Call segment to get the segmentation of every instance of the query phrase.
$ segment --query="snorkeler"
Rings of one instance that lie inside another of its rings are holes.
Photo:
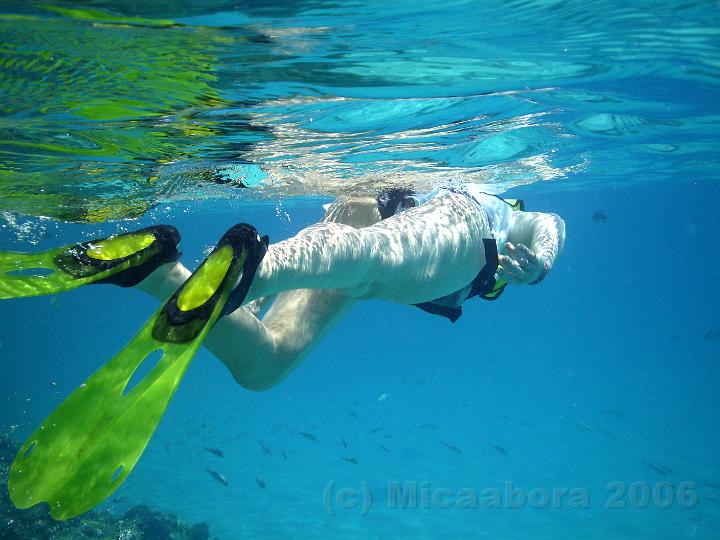
[[[239,384],[253,390],[268,389],[286,376],[357,299],[379,299],[412,305],[455,321],[460,315],[462,302],[475,296],[494,300],[507,284],[537,284],[545,277],[562,249],[565,225],[559,215],[522,211],[520,204],[483,193],[473,184],[438,189],[423,196],[398,189],[384,194],[379,198],[340,199],[328,207],[324,220],[299,232],[296,236],[267,247],[250,226],[246,235],[258,245],[255,259],[246,263],[258,271],[250,284],[248,271],[243,272],[247,296],[239,299],[241,288],[237,285],[218,322],[205,340],[205,345],[223,361]],[[18,296],[27,284],[29,294],[49,293],[93,282],[135,285],[161,300],[167,298],[192,275],[178,260],[179,233],[170,226],[155,226],[100,242],[90,242],[26,257],[22,262],[11,258],[0,269],[7,272],[0,281],[0,297]],[[13,276],[6,274],[19,266],[28,269],[44,258],[46,267],[63,269],[48,276]],[[262,319],[257,315],[270,305]]]
[[[328,207],[322,221],[299,232],[296,236],[269,246],[245,299],[246,305],[220,319],[203,344],[224,363],[241,386],[255,390],[269,389],[293,370],[327,331],[360,299],[378,299],[412,305],[455,321],[462,313],[461,303],[475,296],[495,300],[507,284],[539,284],[554,264],[563,246],[565,232],[563,219],[554,214],[520,211],[521,204],[483,193],[470,184],[456,188],[442,188],[423,196],[400,191],[387,192],[377,201],[373,198],[341,198]],[[160,299],[166,298],[191,275],[179,261],[161,266],[137,287]],[[262,319],[257,316],[267,309]]]
[[[341,198],[328,207],[322,221],[299,232],[296,236],[269,246],[247,225],[247,234],[257,245],[255,259],[245,264],[257,271],[251,284],[246,268],[244,290],[237,284],[219,320],[203,344],[223,361],[239,384],[254,391],[269,388],[283,379],[358,299],[378,299],[412,305],[455,321],[462,314],[462,302],[476,296],[486,299],[497,299],[507,284],[537,284],[546,276],[562,249],[565,233],[563,220],[555,214],[522,211],[522,201],[509,201],[483,193],[476,185],[465,184],[437,189],[423,196],[395,189],[376,198]],[[49,293],[95,282],[137,287],[163,301],[186,281],[192,273],[179,262],[179,234],[173,227],[160,225],[101,241],[89,242],[36,255],[24,255],[24,261],[1,255],[0,264],[0,298]],[[47,276],[12,276],[9,271],[40,266],[40,259],[46,260],[42,266],[64,270]],[[269,307],[261,319],[257,315]]]
[[[96,282],[136,287],[166,301],[128,345],[68,397],[23,444],[9,474],[10,498],[22,509],[47,500],[56,519],[66,519],[89,509],[112,493],[129,474],[145,448],[197,349],[203,344],[223,362],[240,385],[253,390],[268,389],[286,377],[351,306],[359,299],[378,299],[412,305],[454,321],[461,315],[463,302],[476,296],[490,300],[498,298],[507,285],[536,284],[544,279],[562,250],[565,232],[563,219],[554,214],[524,211],[521,203],[485,194],[474,185],[454,185],[422,195],[396,190],[375,198],[341,198],[328,207],[322,221],[273,246],[250,225],[240,224],[228,230],[208,257],[193,274],[179,262],[179,234],[172,226],[159,226],[37,254],[0,253],[0,298],[46,294]],[[158,349],[163,355],[144,378],[130,389],[130,379],[143,361]],[[50,273],[31,275],[39,267]]]

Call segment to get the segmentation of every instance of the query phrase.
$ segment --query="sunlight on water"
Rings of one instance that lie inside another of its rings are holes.
[[[696,174],[706,173],[715,149],[712,127],[718,114],[717,100],[708,101],[718,75],[717,30],[703,4],[626,6],[604,1],[594,4],[528,1],[485,3],[480,11],[473,2],[455,1],[442,8],[407,2],[388,3],[286,2],[273,6],[252,2],[238,10],[225,3],[179,2],[167,10],[127,0],[78,8],[69,3],[5,2],[0,13],[0,89],[5,97],[0,108],[0,209],[75,221],[96,221],[139,216],[160,201],[268,197],[377,191],[392,184],[424,189],[458,177],[494,185],[497,192],[522,184],[551,180],[556,187],[578,189],[590,181],[579,173],[595,173],[594,183],[612,182],[619,175],[637,182],[675,179],[668,173],[675,158],[692,159]],[[624,156],[625,170],[607,170],[607,144]],[[672,87],[680,80],[697,97],[707,96],[702,110]]]

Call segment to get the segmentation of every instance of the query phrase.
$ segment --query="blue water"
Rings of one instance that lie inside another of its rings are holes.
[[[115,511],[142,502],[192,521],[206,521],[219,538],[554,538],[641,539],[720,538],[720,337],[720,248],[717,243],[719,70],[717,3],[630,2],[364,3],[317,1],[275,5],[171,2],[161,11],[146,5],[91,3],[120,17],[171,18],[184,27],[127,26],[152,43],[189,34],[206,36],[213,103],[185,94],[162,105],[136,105],[137,117],[91,118],[42,106],[70,90],[38,79],[37,100],[21,108],[21,94],[7,94],[0,125],[0,171],[12,171],[3,188],[0,250],[34,251],[152,223],[172,223],[182,231],[183,262],[194,268],[229,225],[246,220],[278,242],[321,218],[322,206],[338,193],[376,192],[389,184],[424,189],[455,177],[485,183],[491,191],[525,199],[527,209],[557,212],[569,231],[563,255],[541,286],[510,288],[498,302],[470,301],[455,325],[410,307],[361,301],[288,379],[268,392],[252,393],[237,386],[217,359],[202,348],[135,471],[116,493],[128,502],[106,504]],[[5,301],[0,306],[0,424],[21,442],[64,397],[125,344],[158,305],[141,292],[96,285],[57,296]],[[81,19],[66,21],[42,45],[59,50],[62,31],[76,50],[65,62],[88,55],[71,36],[89,40],[107,27]],[[131,148],[117,133],[147,137],[160,132],[171,146]],[[141,217],[92,223],[89,216],[131,217],[124,200],[145,204]],[[417,509],[397,502],[394,488],[417,486]],[[110,158],[81,151],[91,139],[96,149],[116,148]],[[51,153],[13,140],[58,144]],[[28,43],[21,23],[15,23],[12,42]],[[217,484],[205,469],[221,471],[231,485]],[[467,494],[478,496],[477,508],[462,507]],[[39,3],[7,11],[34,14]],[[221,447],[226,457],[211,456],[203,447]],[[609,216],[605,222],[592,221],[597,209]],[[84,210],[66,223],[73,205]],[[298,431],[314,433],[316,442],[300,437]],[[19,77],[7,63],[5,78]]]

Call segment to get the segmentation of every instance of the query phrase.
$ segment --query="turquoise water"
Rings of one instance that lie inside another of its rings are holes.
[[[376,302],[361,302],[288,379],[267,393],[241,390],[211,353],[201,350],[138,466],[107,506],[118,512],[141,502],[208,525],[219,538],[720,538],[720,363],[720,249],[717,244],[718,97],[720,13],[715,2],[281,2],[168,2],[162,3],[96,2],[4,3],[0,11],[0,249],[34,251],[152,223],[173,223],[181,230],[185,265],[195,267],[228,226],[246,220],[278,242],[321,218],[323,204],[339,193],[372,193],[397,184],[422,190],[454,178],[482,183],[491,191],[524,198],[528,209],[557,212],[567,221],[565,253],[542,286],[510,289],[498,303],[469,302],[455,325],[408,307]],[[125,344],[158,305],[139,291],[91,286],[61,295],[0,303],[0,425],[21,442],[70,391]],[[230,486],[217,484],[205,469],[222,472]],[[204,451],[204,447],[222,448],[224,459]],[[408,490],[417,489],[416,509]],[[609,219],[592,220],[598,210]]]

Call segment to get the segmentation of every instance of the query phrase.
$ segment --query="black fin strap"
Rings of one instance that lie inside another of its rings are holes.
[[[247,255],[247,258],[243,267],[240,282],[230,294],[222,311],[220,317],[221,318],[233,312],[241,306],[245,298],[254,279],[255,274],[259,266],[267,251],[269,243],[269,237],[266,235],[260,238],[260,243],[257,248]]]

